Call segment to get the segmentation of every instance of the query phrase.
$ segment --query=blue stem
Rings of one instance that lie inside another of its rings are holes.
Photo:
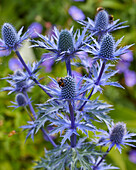
[[[102,67],[101,68],[100,73],[95,83],[97,85],[98,85],[102,76],[104,69],[105,69],[106,61],[103,61]]]
[[[98,85],[100,81],[105,68],[106,62],[104,59],[102,66],[98,77],[95,83],[95,85]],[[92,90],[87,99],[89,100],[91,97],[95,88],[95,86],[93,86]],[[81,111],[87,102],[86,100],[81,107],[78,109]]]
[[[20,54],[19,51],[15,51],[15,52],[19,59],[22,64],[28,73],[31,78],[32,74],[30,70],[27,66]],[[41,84],[39,82],[36,78],[33,78],[33,81],[46,93],[49,97],[53,97],[43,88],[45,87],[41,86]]]
[[[67,74],[71,76],[72,76],[71,66],[70,59],[66,60],[65,61],[67,70]]]
[[[37,115],[36,115],[30,100],[26,91],[23,92],[26,97],[26,98],[28,102],[29,107],[33,116],[35,120],[37,119]]]
[[[90,99],[93,93],[94,89],[94,88],[93,86],[92,90],[87,99]],[[78,109],[81,111],[87,102],[86,100],[81,107]]]
[[[27,93],[25,91],[24,94],[26,97],[27,98],[29,107],[36,121],[37,117],[34,110],[30,100]],[[39,128],[41,129],[43,133],[46,137],[48,140],[48,142],[49,140],[54,147],[58,147],[57,146],[50,136],[48,134],[44,129],[43,127]],[[32,118],[32,120],[33,120],[33,119]]]
[[[75,123],[74,112],[73,107],[71,103],[71,101],[68,101],[69,108],[71,120],[71,129],[76,129]],[[73,149],[76,145],[76,134],[72,134],[71,137],[71,147],[73,147]]]
[[[110,149],[109,147],[106,152],[99,161],[93,168],[93,170],[97,170],[98,167],[102,162],[110,151],[113,147],[113,145]]]

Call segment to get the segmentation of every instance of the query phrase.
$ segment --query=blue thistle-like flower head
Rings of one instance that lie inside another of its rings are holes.
[[[103,37],[103,38],[101,42],[100,49],[100,54],[99,54],[101,57],[106,59],[107,58],[111,58],[113,56],[114,52],[114,43],[115,45],[114,40],[112,36],[113,35],[107,34]]]
[[[7,82],[10,83],[11,86],[10,87],[6,87],[1,90],[5,91],[9,91],[9,95],[10,94],[14,92],[18,92],[16,93],[21,92],[25,92],[31,89],[34,84],[32,80],[30,80],[28,75],[26,71],[26,73],[21,70],[15,70],[17,71],[13,74],[15,75],[11,75],[8,77],[3,78],[3,79],[7,79]]]
[[[27,100],[24,94],[22,93],[18,93],[16,96],[16,100],[17,104],[19,107],[22,106],[26,106],[27,104]]]
[[[71,99],[75,97],[76,96],[75,81],[73,77],[69,76],[68,76],[63,79],[64,85],[63,87],[62,85],[61,92],[62,99]]]
[[[21,89],[22,87],[22,89],[26,87],[27,85],[27,81],[25,75],[21,70],[17,70],[14,75],[14,79],[16,87],[16,89]]]
[[[4,56],[5,55],[9,55],[13,49],[15,52],[17,49],[21,47],[21,43],[25,40],[29,38],[30,34],[31,34],[29,30],[25,32],[23,36],[21,36],[23,30],[23,26],[19,31],[18,33],[15,28],[10,24],[8,23],[4,23],[2,27],[2,35],[3,41],[1,38],[0,41],[0,50],[3,51],[4,51],[2,55]]]
[[[58,31],[56,27],[54,27],[54,32],[51,37],[51,38],[42,35],[37,33],[40,38],[45,41],[39,41],[31,40],[36,44],[32,45],[32,47],[36,47],[43,48],[51,52],[52,58],[53,58],[58,61],[61,60],[61,61],[65,61],[68,59],[74,58],[78,51],[84,51],[84,47],[85,43],[89,43],[90,41],[90,37],[85,35],[86,33],[87,28],[84,28],[84,29],[81,34],[79,29],[78,31],[77,29],[76,33],[73,33],[73,27],[69,30],[63,30],[60,32]]]
[[[112,121],[111,126],[108,124],[107,125],[109,132],[102,130],[101,129],[102,135],[98,135],[99,137],[103,137],[104,139],[104,141],[100,143],[97,144],[99,145],[103,145],[101,146],[105,145],[110,144],[109,149],[110,149],[115,145],[120,152],[121,154],[121,149],[122,149],[121,145],[128,145],[134,147],[136,147],[136,146],[130,143],[131,142],[136,142],[136,140],[131,139],[131,137],[136,136],[136,134],[134,133],[129,133],[126,129],[126,124],[122,122],[119,122],[115,124]]]
[[[15,102],[11,101],[12,104],[14,104],[8,107],[14,107],[12,108],[17,109],[19,107],[26,107],[24,106],[28,105],[29,102],[31,102],[29,98],[28,100],[27,97],[22,93],[17,93],[15,97]]]
[[[74,49],[73,40],[71,35],[69,31],[65,30],[62,30],[60,34],[58,44],[58,48],[61,52],[66,51],[71,51],[71,53]]]
[[[88,86],[84,85],[86,86],[81,85],[83,78],[83,77],[80,78],[78,82],[76,82],[76,80],[73,76],[69,76],[69,75],[65,77],[59,78],[56,80],[50,77],[52,81],[51,85],[49,86],[44,86],[44,87],[47,91],[52,97],[53,98],[49,100],[54,100],[63,101],[65,102],[67,100],[75,100],[73,101],[78,100],[76,101],[80,100],[84,100],[83,101],[87,99],[81,98],[79,96],[86,91]]]
[[[92,35],[96,35],[96,36],[100,35],[104,35],[105,33],[109,33],[114,31],[120,29],[128,27],[128,25],[124,26],[121,25],[125,23],[128,21],[120,22],[119,24],[119,19],[118,19],[114,21],[113,20],[113,15],[109,15],[106,10],[105,11],[102,7],[102,10],[98,11],[97,15],[96,13],[95,19],[94,21],[88,17],[88,21],[83,21],[85,20],[77,21],[84,26],[89,30]]]
[[[98,12],[95,18],[95,29],[98,30],[106,30],[108,26],[109,22],[109,17],[108,13],[104,10],[102,10]]]
[[[17,33],[15,29],[11,24],[7,23],[5,23],[2,27],[2,36],[4,41],[6,45],[10,48],[14,47],[17,41],[18,41],[18,37]]]
[[[123,137],[126,133],[126,125],[123,123],[120,122],[116,124],[115,125],[112,130],[110,136],[110,141],[115,143],[116,144],[120,144],[122,141]]]
[[[123,46],[125,47],[121,47],[118,49],[116,49],[117,47],[121,42],[124,37],[122,37],[118,40],[115,42],[113,37],[111,37],[113,36],[112,35],[108,34],[108,33],[104,35],[100,43],[98,43],[92,36],[92,39],[94,43],[94,44],[89,45],[88,43],[87,47],[88,45],[88,49],[86,49],[86,52],[93,54],[95,56],[94,59],[111,60],[116,60],[120,59],[117,57],[128,52],[130,47],[134,45],[134,44]]]

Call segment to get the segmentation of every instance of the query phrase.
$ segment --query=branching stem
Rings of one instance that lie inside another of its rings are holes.
[[[37,119],[37,117],[35,113],[34,109],[28,96],[27,92],[24,92],[25,97],[26,96],[28,103],[30,109],[35,120]],[[50,136],[48,134],[44,129],[42,126],[41,128],[40,128],[43,133],[46,137],[51,143],[54,147],[58,147],[57,146]],[[33,121],[33,118],[32,119]]]
[[[73,107],[70,100],[69,102],[68,100],[69,109],[71,121],[71,129],[74,129],[72,130],[76,129],[75,123],[74,112]],[[71,137],[71,147],[75,147],[76,145],[76,134],[73,133]]]
[[[105,68],[106,61],[103,61],[103,63],[98,77],[95,83],[95,85],[98,85],[100,81]],[[89,100],[91,97],[95,88],[95,86],[93,86],[92,90],[87,99]],[[78,109],[81,111],[87,102],[86,100],[81,107]]]
[[[70,59],[69,59],[65,61],[67,70],[67,74],[70,76],[72,76],[71,66]]]
[[[98,166],[100,165],[107,155],[109,153],[113,147],[113,145],[110,149],[109,147],[106,152],[99,161],[93,168],[93,170],[97,170]]]
[[[32,74],[30,70],[24,61],[19,52],[20,51],[15,51],[16,54],[22,64],[28,73],[31,78]],[[33,80],[45,93],[50,97],[52,97],[45,89],[39,82],[36,78],[33,78]]]

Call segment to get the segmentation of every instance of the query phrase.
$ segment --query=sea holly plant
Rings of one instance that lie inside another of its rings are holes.
[[[118,23],[119,20],[113,20],[113,16],[109,15],[103,8],[99,8],[94,21],[88,18],[88,22],[84,21],[77,21],[84,26],[83,31],[78,30],[74,32],[73,26],[70,30],[65,29],[60,31],[55,27],[54,32],[50,38],[37,33],[39,40],[30,39],[33,48],[43,48],[51,57],[55,61],[59,64],[59,61],[65,62],[67,73],[64,77],[56,78],[49,77],[52,81],[51,85],[44,85],[40,84],[39,74],[40,66],[43,62],[46,62],[46,57],[39,61],[32,64],[32,65],[25,63],[18,49],[22,46],[22,42],[30,37],[32,31],[28,30],[21,38],[22,29],[17,33],[16,29],[9,23],[5,23],[2,27],[2,36],[0,48],[1,51],[5,51],[5,55],[9,54],[13,50],[22,64],[24,69],[16,71],[14,74],[1,79],[6,79],[10,86],[2,88],[2,91],[9,91],[8,94],[15,93],[15,102],[12,102],[14,108],[22,107],[29,108],[25,110],[29,114],[31,121],[28,121],[26,125],[21,126],[22,130],[27,130],[26,141],[29,136],[34,140],[35,134],[41,131],[46,139],[52,144],[52,149],[48,150],[45,145],[45,157],[36,162],[35,168],[39,168],[51,170],[58,169],[62,170],[66,169],[75,170],[81,169],[90,170],[118,169],[117,167],[107,164],[105,158],[114,146],[121,152],[123,146],[128,145],[134,147],[136,140],[132,139],[136,134],[127,132],[126,124],[122,122],[118,122],[114,124],[114,120],[112,120],[108,114],[114,107],[102,101],[97,96],[96,100],[91,98],[96,92],[99,96],[103,91],[103,87],[107,85],[123,88],[118,82],[114,82],[109,79],[119,71],[114,69],[114,62],[120,59],[120,55],[128,52],[128,50],[133,44],[118,48],[123,38],[116,41],[110,32],[120,29],[128,26],[121,26],[124,22]],[[37,103],[36,106],[38,111],[35,111],[33,105],[34,99],[29,98],[29,94],[33,91],[37,84],[45,93],[50,98],[44,103]],[[78,78],[77,82],[71,66],[80,67],[86,70],[86,74]],[[84,52],[92,56],[92,62],[89,64],[88,58],[78,58],[78,52]],[[56,143],[50,135],[57,134],[60,142]],[[108,131],[99,128],[99,124],[105,125],[108,129]],[[104,153],[98,146],[100,146],[107,149]],[[53,127],[48,134],[47,130],[48,126]]]

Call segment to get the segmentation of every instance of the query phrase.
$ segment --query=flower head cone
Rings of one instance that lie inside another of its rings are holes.
[[[119,144],[121,144],[123,138],[126,132],[126,125],[124,123],[120,123],[120,122],[116,124],[111,131],[110,137],[110,141],[118,145]]]
[[[112,125],[110,126],[107,124],[109,131],[110,132],[104,131],[102,129],[101,133],[102,131],[103,135],[97,135],[104,138],[104,141],[98,144],[99,145],[105,145],[110,144],[109,148],[111,148],[115,145],[120,152],[121,153],[122,146],[120,145],[128,145],[134,147],[136,147],[136,146],[130,143],[131,142],[136,142],[136,140],[131,139],[131,137],[136,136],[136,134],[134,133],[129,133],[126,128],[126,124],[122,122],[119,122],[115,124],[112,121]]]
[[[1,51],[5,51],[6,52],[2,53],[4,57],[4,55],[9,55],[13,49],[15,52],[20,46],[21,48],[21,43],[28,38],[30,34],[29,33],[28,34],[29,30],[21,37],[22,32],[23,28],[23,26],[19,31],[18,33],[15,28],[10,24],[8,23],[4,23],[2,27],[2,35],[3,41],[1,38],[0,41],[0,49]]]
[[[68,32],[70,31],[64,30],[62,31],[61,32],[59,38],[58,44],[58,48],[61,52],[66,51],[71,51],[71,53],[74,49],[73,40],[71,34]]]
[[[17,93],[15,97],[15,102],[11,101],[12,104],[14,104],[8,107],[13,107],[15,109],[19,107],[26,107],[24,106],[28,105],[29,102],[31,102],[29,98],[28,100],[25,95],[22,93]]]
[[[61,93],[62,98],[65,99],[71,99],[75,97],[76,93],[75,85],[75,81],[73,77],[69,76],[65,77],[63,80],[64,86],[62,86]]]
[[[120,47],[118,50],[117,47],[121,42],[124,37],[121,38],[115,42],[113,37],[112,35],[107,33],[108,34],[105,34],[101,40],[101,41],[99,44],[92,36],[92,39],[94,43],[95,44],[89,45],[88,43],[88,49],[86,49],[86,52],[93,54],[95,56],[94,59],[99,60],[97,59],[108,60],[117,60],[119,59],[118,55],[119,56],[128,52],[130,47],[134,45],[134,44],[123,46],[125,47]]]
[[[109,18],[108,13],[104,10],[102,10],[98,12],[95,18],[95,29],[98,30],[106,30],[108,26],[109,20]]]
[[[26,106],[27,104],[27,100],[24,94],[22,93],[18,93],[16,96],[16,101],[18,106]]]
[[[17,42],[18,41],[18,37],[17,33],[15,29],[11,24],[7,23],[5,23],[2,27],[2,36],[5,43],[9,48],[13,48]]]
[[[99,53],[100,57],[102,57],[103,59],[110,58],[113,56],[114,52],[114,40],[112,36],[108,34],[104,36],[101,43],[100,48],[100,55]]]

